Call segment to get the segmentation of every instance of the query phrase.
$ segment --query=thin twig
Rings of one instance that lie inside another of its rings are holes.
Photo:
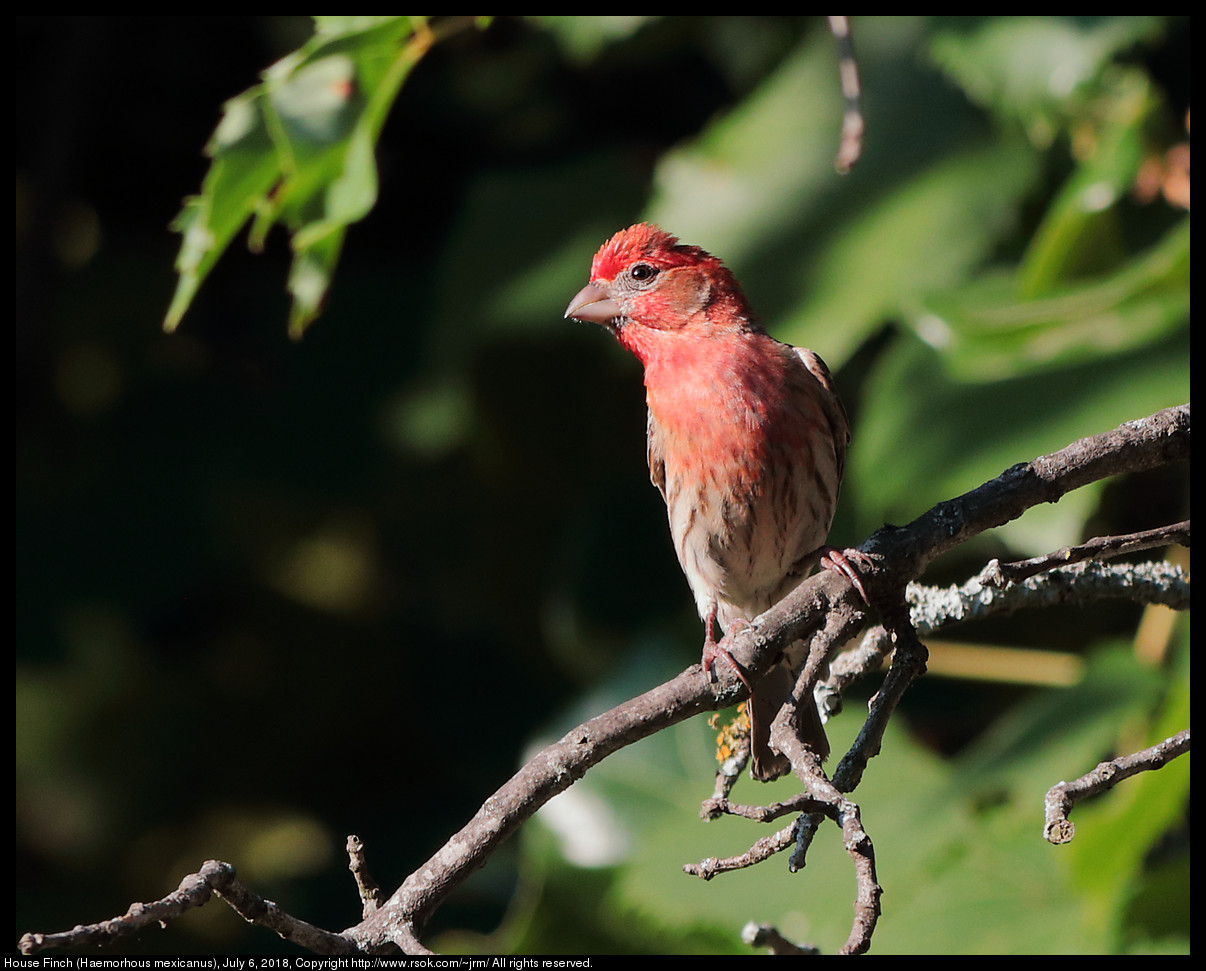
[[[828,20],[838,49],[840,82],[844,103],[843,119],[838,152],[835,161],[835,167],[840,174],[847,174],[861,157],[865,124],[861,108],[861,88],[858,63],[854,53],[850,30],[849,18],[845,16],[830,16]]]
[[[844,954],[863,954],[869,949],[873,933],[881,912],[880,901],[882,890],[877,880],[874,849],[871,839],[863,827],[860,808],[825,777],[819,756],[792,734],[783,738],[784,754],[788,757],[797,776],[813,796],[826,807],[825,813],[837,822],[842,831],[843,845],[851,859],[856,879],[856,895],[853,905],[854,917],[850,933],[840,952]],[[818,814],[812,813],[801,819],[814,819]]]
[[[784,937],[773,925],[749,922],[742,928],[741,935],[743,942],[751,947],[766,948],[771,955],[816,955],[820,953],[819,949],[810,945],[798,945]]]
[[[1044,838],[1057,845],[1071,841],[1075,834],[1075,827],[1068,816],[1075,804],[1085,798],[1110,789],[1119,782],[1137,773],[1161,768],[1171,760],[1190,751],[1190,730],[1188,728],[1151,747],[1135,753],[1100,763],[1091,771],[1071,782],[1060,782],[1048,791],[1045,800]]]
[[[1097,537],[1078,545],[1066,547],[1038,557],[1005,564],[996,559],[991,560],[978,577],[983,586],[1000,587],[1041,573],[1054,567],[1087,560],[1101,560],[1132,552],[1175,544],[1190,547],[1190,521],[1186,520],[1179,523],[1124,535]]]
[[[363,841],[357,835],[348,835],[346,849],[349,859],[349,868],[355,879],[362,906],[362,917],[366,918],[380,907],[384,899],[384,893],[367,868]]]
[[[755,842],[746,852],[737,856],[721,858],[712,857],[702,860],[696,864],[683,864],[683,871],[689,875],[696,876],[706,881],[721,873],[747,868],[772,857],[792,845],[794,841],[795,823]]]
[[[806,793],[799,793],[787,800],[767,805],[747,805],[731,803],[728,799],[713,798],[705,801],[701,809],[701,818],[714,819],[722,815],[732,815],[760,822],[769,822],[791,813],[805,811],[822,811],[818,802]]]
[[[186,876],[175,891],[156,901],[132,903],[124,915],[97,923],[77,926],[68,931],[48,934],[27,933],[20,938],[19,947],[22,954],[31,955],[45,949],[54,947],[109,944],[121,937],[132,935],[149,926],[170,920],[193,908],[202,906],[209,901],[216,887],[227,884],[234,876],[234,867],[220,861],[207,861],[198,872]]]
[[[249,922],[274,930],[282,937],[318,954],[354,954],[359,949],[347,938],[299,920],[246,888],[237,878],[235,868],[228,863],[212,860],[205,862],[198,872],[186,876],[174,892],[156,901],[132,903],[124,915],[94,924],[78,925],[68,931],[50,934],[27,933],[20,939],[19,948],[22,954],[30,955],[49,948],[109,944],[121,937],[135,934],[153,924],[157,925],[178,917],[192,908],[203,906],[216,894]]]

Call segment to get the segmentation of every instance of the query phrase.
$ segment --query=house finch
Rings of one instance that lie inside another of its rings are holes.
[[[606,325],[643,364],[648,411],[647,444],[650,476],[665,500],[674,547],[706,628],[702,664],[709,672],[717,656],[727,657],[750,692],[752,775],[771,780],[790,768],[785,758],[768,747],[770,724],[794,683],[789,660],[779,663],[753,686],[714,633],[716,622],[728,635],[773,605],[799,584],[828,548],[823,546],[834,514],[849,436],[848,421],[824,362],[811,350],[789,346],[770,337],[754,319],[739,284],[720,260],[698,247],[686,245],[654,225],[637,224],[616,234],[594,255],[589,284],[571,300],[565,316]],[[800,736],[824,759],[829,746],[814,702],[801,706]]]

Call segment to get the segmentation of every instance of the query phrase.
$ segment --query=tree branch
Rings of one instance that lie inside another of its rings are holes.
[[[839,73],[844,104],[844,109],[839,148],[834,164],[840,174],[848,174],[862,154],[865,123],[861,107],[861,88],[858,63],[851,43],[849,16],[829,16],[829,22],[839,54]]]
[[[817,948],[798,945],[788,940],[774,927],[770,925],[749,922],[742,929],[741,935],[743,942],[754,948],[766,948],[771,955],[815,955],[821,953]]]
[[[364,844],[357,835],[350,835],[347,840],[346,848],[349,858],[349,868],[356,882],[362,908],[362,917],[366,918],[381,907],[384,897],[384,893],[367,869]]]
[[[95,924],[77,926],[68,931],[50,934],[27,933],[18,941],[21,954],[30,955],[53,947],[100,945],[109,944],[121,937],[135,934],[152,925],[159,925],[209,901],[214,893],[224,900],[247,921],[274,930],[279,936],[315,953],[324,954],[356,954],[356,945],[346,938],[295,918],[248,889],[237,878],[235,868],[228,863],[212,860],[206,862],[198,872],[186,876],[174,892],[157,901],[132,904],[124,915]]]
[[[1145,470],[1190,456],[1190,408],[1186,404],[1081,440],[1057,452],[1011,468],[981,487],[934,507],[905,527],[882,527],[860,547],[859,572],[896,648],[891,668],[852,749],[839,763],[830,784],[812,752],[792,750],[787,736],[781,741],[815,805],[840,823],[857,875],[855,920],[845,949],[865,951],[880,912],[871,841],[861,826],[858,806],[844,796],[858,784],[869,758],[878,752],[885,724],[907,687],[924,671],[925,651],[910,613],[909,586],[933,559],[981,532],[1008,522],[1038,503],[1053,502],[1072,489],[1104,477]],[[25,935],[22,950],[106,940],[199,905],[216,891],[247,917],[319,953],[376,953],[397,948],[409,953],[424,953],[421,937],[427,921],[452,890],[486,862],[497,847],[544,804],[616,750],[703,711],[731,705],[745,695],[741,683],[723,671],[715,684],[694,664],[677,677],[590,720],[539,752],[483,804],[476,815],[405,881],[388,900],[343,934],[332,934],[287,916],[240,885],[228,864],[209,864],[162,902],[133,906],[116,930],[76,929],[81,935]],[[847,579],[827,570],[811,578],[731,639],[730,650],[753,680],[770,668],[789,644],[825,632],[814,644],[799,691],[817,681],[838,632],[858,631],[866,612]],[[793,842],[794,825],[745,855],[764,858]],[[699,871],[706,878],[726,868],[721,860]],[[1084,564],[1085,576],[1099,565]]]
[[[1082,544],[1067,547],[1039,557],[1002,565],[998,559],[992,559],[981,573],[979,579],[984,586],[1004,587],[1008,584],[1033,576],[1060,565],[1091,559],[1098,560],[1141,550],[1177,544],[1190,547],[1190,522],[1187,520],[1177,524],[1125,535],[1094,538]]]
[[[1075,834],[1075,827],[1068,817],[1074,805],[1083,799],[1109,789],[1121,781],[1140,772],[1157,769],[1190,750],[1190,729],[1186,729],[1153,746],[1130,755],[1099,763],[1094,769],[1072,782],[1060,782],[1048,791],[1045,800],[1044,838],[1056,845],[1070,842]]]
[[[696,664],[673,680],[590,721],[534,756],[429,863],[410,876],[379,912],[348,932],[368,951],[388,939],[403,913],[420,929],[447,892],[483,863],[494,847],[544,803],[612,751],[703,710],[730,704],[743,694],[735,679],[713,691]],[[905,588],[937,556],[981,532],[1017,518],[1031,506],[1055,500],[1075,488],[1112,475],[1142,471],[1190,456],[1190,406],[1186,404],[1078,441],[1057,452],[1014,467],[969,493],[938,505],[904,528],[884,527],[859,548],[873,564],[864,582],[875,604],[903,602]],[[828,571],[810,578],[732,639],[730,649],[738,663],[755,678],[766,671],[790,643],[826,627],[856,622],[863,614],[848,580]],[[883,698],[855,745],[858,755],[839,764],[836,782],[850,786],[860,778],[865,760],[877,752],[883,725],[906,688],[924,668],[924,657],[912,652],[904,665],[895,664],[877,698]],[[860,879],[860,921],[877,900],[862,899],[863,883]]]

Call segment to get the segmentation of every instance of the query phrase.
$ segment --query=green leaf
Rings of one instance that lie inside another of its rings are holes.
[[[933,953],[1081,952],[1109,947],[1109,935],[1091,919],[1097,904],[1069,873],[1067,847],[1054,847],[1042,838],[1043,798],[1051,784],[1092,768],[1104,753],[1118,746],[1120,725],[1139,721],[1166,685],[1168,677],[1137,662],[1128,644],[1108,645],[1089,655],[1083,679],[1074,686],[1037,692],[1010,711],[956,758],[943,763],[945,785],[916,788],[904,780],[894,792],[882,792],[881,806],[892,800],[892,814],[875,819],[877,863],[885,883],[885,903],[894,886],[925,886],[925,892],[900,894],[889,918],[877,930],[875,945],[891,952],[924,950]],[[886,767],[875,766],[856,796],[871,829],[876,794],[891,784]],[[1126,883],[1129,876],[1116,868],[1098,875],[1113,886]]]
[[[1090,906],[1085,918],[1094,932],[1106,933],[1121,926],[1127,908],[1158,845],[1186,814],[1190,795],[1190,760],[1187,754],[1154,771],[1143,772],[1119,783],[1117,787],[1079,804],[1072,813],[1077,835],[1067,848],[1069,878],[1078,893]],[[1131,734],[1135,741],[1124,750],[1152,745],[1190,726],[1189,672],[1189,626],[1187,617],[1181,624],[1174,657],[1175,669],[1165,677],[1165,694],[1153,708],[1156,714],[1137,723],[1143,726]],[[1062,777],[1073,777],[1094,767],[1096,755],[1064,769]],[[1155,676],[1151,669],[1141,672],[1147,682]],[[1133,694],[1133,683],[1126,688]]]
[[[942,351],[945,365],[956,378],[974,381],[996,380],[1133,350],[1160,340],[1188,323],[1190,306],[1190,223],[1187,216],[1147,252],[1138,254],[1109,276],[1048,290],[1047,295],[1033,299],[1019,299],[1016,277],[1006,274],[984,276],[961,287],[931,295],[925,302],[926,312],[911,320],[920,335]]]
[[[365,216],[376,202],[378,187],[374,153],[380,131],[403,81],[437,36],[422,17],[316,17],[316,34],[304,46],[264,71],[262,83],[230,102],[208,150],[214,159],[199,196],[189,199],[173,227],[185,236],[177,263],[180,280],[165,321],[165,329],[175,329],[199,287],[238,229],[253,217],[248,243],[259,251],[272,227],[281,222],[291,231],[295,255],[288,286],[293,298],[289,334],[298,338],[319,311],[329,288],[347,227]]]
[[[877,870],[886,903],[873,946],[882,953],[962,953],[1083,952],[1109,945],[1110,935],[1096,920],[1100,888],[1086,887],[1069,864],[1069,847],[1053,847],[1041,838],[1043,795],[1052,783],[1090,768],[1119,741],[1119,726],[1140,722],[1166,692],[1169,702],[1153,731],[1184,715],[1176,678],[1137,663],[1127,644],[1113,644],[1090,654],[1082,681],[1070,687],[1036,691],[954,758],[943,759],[924,747],[895,718],[855,797],[875,844]],[[822,824],[803,871],[789,873],[784,856],[704,882],[682,874],[683,863],[738,854],[791,821],[788,817],[767,825],[728,816],[705,823],[695,816],[710,787],[712,731],[699,717],[619,751],[543,810],[522,837],[521,898],[496,940],[538,951],[555,950],[563,932],[547,914],[564,912],[572,901],[586,901],[592,927],[612,948],[687,951],[703,949],[740,953],[739,930],[748,919],[772,923],[790,939],[808,941],[831,953],[841,946],[850,925],[854,892],[850,858],[834,825]],[[645,642],[612,681],[581,700],[581,711],[564,717],[565,726],[664,676],[674,665],[654,660],[667,645]],[[794,792],[790,779],[763,786],[744,777],[734,791],[734,801],[769,804]],[[843,751],[858,731],[866,711],[850,703],[827,727],[836,751]],[[1185,788],[1142,829],[1147,841],[1183,814]],[[1124,787],[1140,780],[1132,779],[1099,800],[1111,813],[1126,812]],[[1097,873],[1113,893],[1131,883],[1133,871]],[[1102,868],[1112,857],[1092,840]],[[571,919],[583,920],[581,903]]]
[[[1189,400],[1189,334],[1181,327],[1162,341],[1130,351],[1051,367],[1040,372],[975,383],[957,379],[944,367],[942,355],[912,335],[902,335],[868,376],[858,410],[842,497],[858,514],[858,533],[870,532],[884,522],[907,522],[936,502],[974,488],[1014,464],[1054,451],[1088,434],[1102,432],[1165,407]],[[1076,490],[1055,503],[1029,509],[1023,517],[993,532],[1019,552],[1030,556],[1078,541],[1101,484]]]
[[[1039,175],[1039,156],[1025,140],[1013,135],[986,135],[930,72],[917,64],[915,21],[883,23],[871,19],[860,24],[865,40],[891,54],[876,104],[868,104],[870,131],[887,131],[847,179],[835,174],[834,159],[843,110],[832,39],[824,31],[810,32],[759,87],[731,111],[715,119],[698,137],[666,154],[659,164],[646,217],[723,256],[736,272],[777,338],[817,349],[831,366],[838,369],[865,339],[932,289],[956,284],[999,246],[1002,235],[1015,226],[1021,203]],[[891,140],[892,109],[912,100],[937,105],[928,129],[907,131],[902,147]],[[779,308],[763,303],[762,292],[778,300]],[[893,144],[890,158],[881,153],[883,144]]]
[[[988,256],[1017,221],[1020,202],[1038,174],[1038,156],[1019,139],[1005,139],[953,152],[898,185],[848,220],[807,273],[804,298],[787,317],[778,336],[792,343],[824,348],[826,360],[835,367],[886,320],[913,312],[925,294],[960,282]]]
[[[808,37],[756,89],[731,111],[713,120],[698,137],[666,153],[659,162],[646,217],[691,242],[705,244],[736,266],[766,238],[783,231],[821,201],[838,180],[832,161],[843,108],[837,84],[831,38],[822,34]]]
[[[171,227],[185,236],[175,264],[180,280],[165,320],[165,329],[173,332],[204,280],[233,237],[252,215],[265,204],[268,194],[279,178],[279,167],[261,108],[262,92],[255,88],[227,102],[220,122],[205,151],[214,159],[203,182],[201,193],[188,199]]]
[[[341,227],[335,228],[304,246],[295,245],[295,256],[289,273],[288,288],[293,298],[288,327],[289,336],[297,340],[303,335],[306,327],[317,317],[330,284],[342,246],[345,230]]]
[[[991,17],[968,31],[947,30],[935,35],[930,45],[930,57],[977,103],[1005,118],[1022,122],[1037,146],[1048,147],[1064,126],[1071,101],[1088,96],[1114,58],[1135,43],[1156,36],[1163,27],[1162,18],[1128,16],[1093,18],[1043,16]]]
[[[1146,152],[1144,126],[1159,104],[1147,78],[1135,70],[1112,75],[1107,96],[1100,99],[1091,121],[1080,126],[1081,158],[1073,175],[1069,178],[1047,210],[1024,255],[1018,270],[1019,296],[1041,296],[1057,284],[1077,275],[1098,272],[1116,262],[1123,250],[1117,223],[1117,203],[1127,197]]]

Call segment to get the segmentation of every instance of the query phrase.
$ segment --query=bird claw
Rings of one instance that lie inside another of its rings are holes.
[[[855,589],[865,604],[870,605],[870,600],[858,572],[850,562],[851,558],[861,561],[865,564],[870,565],[869,559],[859,550],[852,548],[844,551],[834,547],[822,547],[819,565],[824,568],[832,571],[847,579]]]

